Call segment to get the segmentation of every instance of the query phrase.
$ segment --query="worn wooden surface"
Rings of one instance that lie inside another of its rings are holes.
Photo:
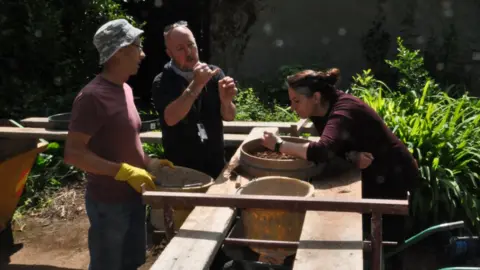
[[[300,136],[306,128],[307,131],[305,132],[313,132],[313,123],[309,122],[309,120],[307,117],[306,119],[302,119],[300,120],[296,123],[291,125],[291,135],[294,136]]]
[[[280,132],[290,132],[292,124],[296,125],[299,123],[291,122],[264,122],[242,121],[224,121],[224,133],[241,134],[246,134],[248,135],[252,128],[261,127],[267,127],[278,128]],[[53,126],[48,122],[48,118],[44,117],[31,117],[21,120],[20,122],[23,126],[28,127],[45,128],[49,129]],[[314,128],[312,123],[306,123],[303,127],[302,131],[307,132],[311,134],[315,134]]]
[[[11,127],[0,127],[0,138],[13,139],[23,139],[40,138],[48,140],[59,141],[67,140],[66,139],[68,131],[59,131],[42,128],[36,127],[38,128],[28,127],[23,128]],[[224,135],[225,147],[235,146],[239,146],[248,136],[247,134],[232,134],[228,133]],[[149,132],[144,132],[140,134],[141,141],[147,143],[162,143],[162,133],[158,131],[151,131]],[[310,139],[314,140],[318,140],[318,137],[311,137]]]
[[[0,127],[0,138],[7,139],[19,139],[42,138],[47,140],[60,141],[66,140],[68,131],[60,131],[50,130],[43,128],[36,128],[28,127],[24,128],[10,127]],[[246,139],[248,135],[242,134],[224,134],[225,146],[238,146]],[[162,132],[151,132],[144,132],[140,134],[141,141],[147,143],[162,143]]]
[[[322,269],[363,269],[362,214],[352,213],[341,213],[321,211],[307,211],[294,266],[295,270]],[[234,211],[230,208],[196,207],[192,213],[185,222],[178,234],[166,248],[151,269],[155,270],[164,269],[207,269],[217,252],[229,228],[233,224]],[[361,199],[361,189],[360,172],[345,164],[336,162],[334,166],[329,166],[313,183],[316,188],[315,196],[324,198]],[[242,186],[247,183],[248,179],[234,175],[229,176],[231,170],[238,165],[238,149],[222,176],[217,179],[216,184],[206,193],[213,194],[231,194],[236,192],[235,182],[241,181]],[[255,129],[246,141],[258,136],[262,129]]]
[[[166,247],[162,252],[158,259],[151,268],[153,270],[185,270],[208,269],[223,241],[234,219],[234,211],[232,208],[220,207],[196,207],[183,224],[178,233]],[[235,185],[237,179],[237,175],[231,173],[238,165],[239,151],[238,149],[220,176],[216,179],[216,183],[206,192],[209,194],[231,194],[235,193],[237,189]],[[265,130],[273,132],[277,132],[278,128],[254,128],[245,141],[257,138],[261,136]],[[247,181],[247,178],[240,178],[241,181]],[[243,182],[242,185],[247,183]]]
[[[358,213],[350,213],[318,211],[307,211],[294,264],[294,270],[313,270],[317,269],[328,270],[340,269],[351,270],[363,269],[362,219],[362,215]],[[343,199],[362,199],[361,184],[361,178],[360,171],[344,164],[340,164],[332,167],[328,167],[327,170],[311,183],[316,187],[315,197]]]

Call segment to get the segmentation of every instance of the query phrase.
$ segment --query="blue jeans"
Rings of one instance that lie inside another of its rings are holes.
[[[86,192],[86,209],[90,224],[88,235],[88,243],[90,254],[90,261],[89,270],[131,270],[136,269],[146,262],[146,236],[145,207],[142,203],[141,198],[132,202],[109,204],[92,200]]]

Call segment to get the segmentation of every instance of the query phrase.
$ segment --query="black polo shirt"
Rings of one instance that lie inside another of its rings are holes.
[[[174,126],[168,126],[164,119],[164,110],[170,103],[180,97],[189,84],[187,80],[175,73],[171,67],[167,64],[162,72],[156,76],[153,82],[152,93],[153,101],[160,118],[163,145],[166,158],[173,162],[175,165],[187,167],[201,171],[215,178],[219,175],[226,163],[224,153],[223,120],[221,114],[221,104],[219,96],[218,81],[226,75],[221,71],[207,83],[186,117]],[[198,123],[203,124],[207,134],[208,139],[202,142],[199,135]],[[217,67],[209,65],[213,69]]]

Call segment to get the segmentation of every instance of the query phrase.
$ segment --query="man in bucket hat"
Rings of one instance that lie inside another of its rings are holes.
[[[96,33],[93,42],[99,53],[100,63],[103,67],[102,71],[80,91],[74,101],[64,156],[66,163],[73,165],[87,172],[86,209],[90,222],[88,237],[91,270],[103,269],[119,270],[136,269],[145,262],[146,244],[145,219],[145,209],[141,199],[141,187],[143,183],[149,189],[155,189],[154,177],[147,172],[154,166],[174,166],[169,161],[149,158],[143,151],[139,135],[141,121],[135,105],[132,90],[126,82],[131,76],[136,74],[140,64],[145,55],[142,49],[140,37],[143,31],[134,27],[123,18],[109,22],[100,27]]]

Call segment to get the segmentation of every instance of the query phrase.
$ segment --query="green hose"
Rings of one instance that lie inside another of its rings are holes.
[[[384,257],[386,259],[393,256],[402,251],[408,247],[433,234],[434,233],[441,231],[446,231],[459,228],[463,228],[465,225],[464,226],[464,221],[456,221],[458,222],[447,223],[436,225],[428,228],[408,239],[401,245],[399,247],[392,251],[386,254]],[[477,269],[479,268],[475,268],[473,269]],[[459,268],[454,268],[457,269]]]

